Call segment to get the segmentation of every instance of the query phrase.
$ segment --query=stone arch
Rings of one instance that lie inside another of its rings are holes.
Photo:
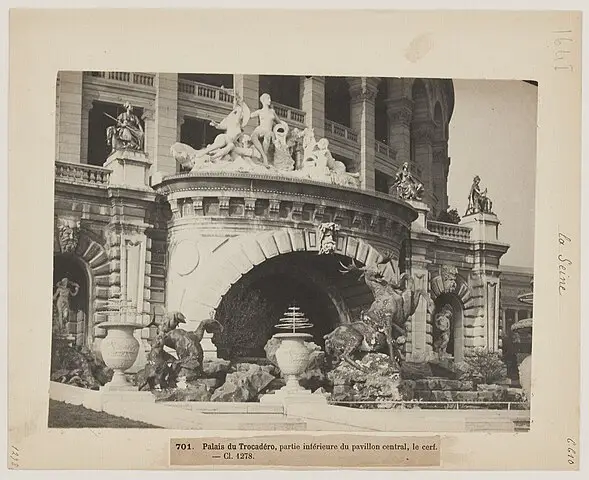
[[[444,266],[441,273],[430,281],[430,293],[436,307],[436,312],[445,304],[449,304],[452,308],[454,312],[454,316],[451,335],[451,352],[457,361],[462,361],[467,347],[465,343],[465,338],[467,334],[467,329],[474,325],[478,316],[479,310],[472,296],[471,290],[465,279],[458,275],[455,267]]]
[[[422,79],[414,79],[411,89],[411,96],[413,103],[413,113],[412,122],[421,122],[433,119],[432,118],[431,96],[427,87],[427,82]]]
[[[189,321],[197,322],[205,318],[216,309],[229,289],[256,266],[277,256],[297,252],[319,252],[320,240],[316,229],[285,229],[266,231],[256,234],[246,234],[231,238],[218,247],[211,255],[201,255],[201,261],[197,269],[190,275],[189,288],[185,288],[177,305],[168,305],[168,308],[183,310]],[[367,242],[352,235],[342,233],[338,238],[335,253],[349,258],[363,264],[373,263],[383,258],[382,254]],[[388,277],[398,274],[389,262],[384,274]]]
[[[434,141],[442,141],[447,140],[446,136],[446,132],[444,118],[443,110],[441,105],[439,101],[436,101],[433,114],[434,126]]]
[[[106,250],[94,233],[84,228],[80,228],[75,222],[68,221],[64,222],[58,219],[54,247],[54,257],[61,255],[73,257],[84,266],[88,279],[88,319],[92,326],[103,320],[100,316],[100,311],[105,309],[109,301],[110,287],[111,280],[110,275],[110,262]],[[59,235],[67,229],[71,231],[72,236],[70,242],[64,242]]]

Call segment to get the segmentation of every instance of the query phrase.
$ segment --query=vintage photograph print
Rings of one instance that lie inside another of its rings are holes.
[[[534,81],[344,76],[87,71],[60,71],[57,75],[52,338],[48,427],[53,428],[167,428],[171,429],[393,432],[526,432],[530,427],[533,306],[534,217],[538,86]]]
[[[9,463],[11,469],[107,470],[314,469],[570,470],[579,469],[581,78],[581,15],[573,12],[182,10],[23,10],[11,13],[9,143]]]

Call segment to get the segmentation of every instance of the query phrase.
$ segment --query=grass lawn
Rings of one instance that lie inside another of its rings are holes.
[[[59,401],[50,400],[49,408],[48,423],[48,428],[161,428],[152,425],[115,416],[102,412],[98,412],[87,409],[81,406],[67,404]]]

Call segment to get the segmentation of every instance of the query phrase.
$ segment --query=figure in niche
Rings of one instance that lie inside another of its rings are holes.
[[[410,172],[408,163],[406,161],[396,174],[394,183],[389,187],[389,194],[396,196],[405,200],[421,200],[423,195],[423,185],[415,179]]]
[[[125,111],[119,115],[116,119],[105,113],[105,114],[118,123],[114,126],[109,126],[106,131],[107,143],[111,148],[113,152],[119,150],[131,150],[142,151],[144,142],[144,131],[139,119],[133,112],[133,106],[127,101],[124,105]]]
[[[56,283],[56,290],[53,296],[57,312],[56,327],[60,330],[64,330],[69,320],[71,305],[71,297],[75,297],[79,293],[80,287],[77,283],[70,281],[67,277],[65,277]]]
[[[433,351],[441,357],[448,356],[447,349],[450,338],[450,330],[452,325],[453,313],[453,309],[449,304],[445,304],[435,316],[434,323],[436,335],[435,336],[433,346]]]
[[[262,108],[252,113],[250,117],[259,119],[259,124],[252,133],[251,140],[254,146],[260,154],[265,166],[269,166],[268,156],[271,144],[275,141],[275,136],[274,129],[275,125],[282,125],[286,123],[278,117],[275,111],[271,106],[271,98],[269,94],[265,93],[260,96],[260,101]]]
[[[468,199],[468,206],[465,215],[470,215],[478,213],[492,213],[492,203],[490,199],[487,195],[487,189],[481,190],[480,183],[480,178],[477,174],[473,180]]]

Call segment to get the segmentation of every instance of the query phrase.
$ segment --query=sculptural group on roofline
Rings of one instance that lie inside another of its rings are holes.
[[[468,206],[465,215],[466,216],[478,213],[492,213],[492,201],[487,195],[487,189],[482,190],[480,186],[480,178],[477,174],[473,180],[468,199]]]
[[[220,122],[210,122],[212,126],[222,131],[212,143],[201,149],[197,150],[183,143],[172,144],[171,152],[174,157],[183,167],[192,171],[229,171],[279,175],[330,183],[343,186],[360,187],[359,174],[347,172],[344,163],[336,160],[330,152],[328,139],[316,139],[312,128],[301,129],[295,128],[291,129],[287,123],[281,120],[271,105],[271,98],[267,93],[260,96],[262,107],[253,113],[238,93],[234,93],[234,105],[232,111]],[[251,118],[258,119],[258,124],[250,136],[243,132]]]

